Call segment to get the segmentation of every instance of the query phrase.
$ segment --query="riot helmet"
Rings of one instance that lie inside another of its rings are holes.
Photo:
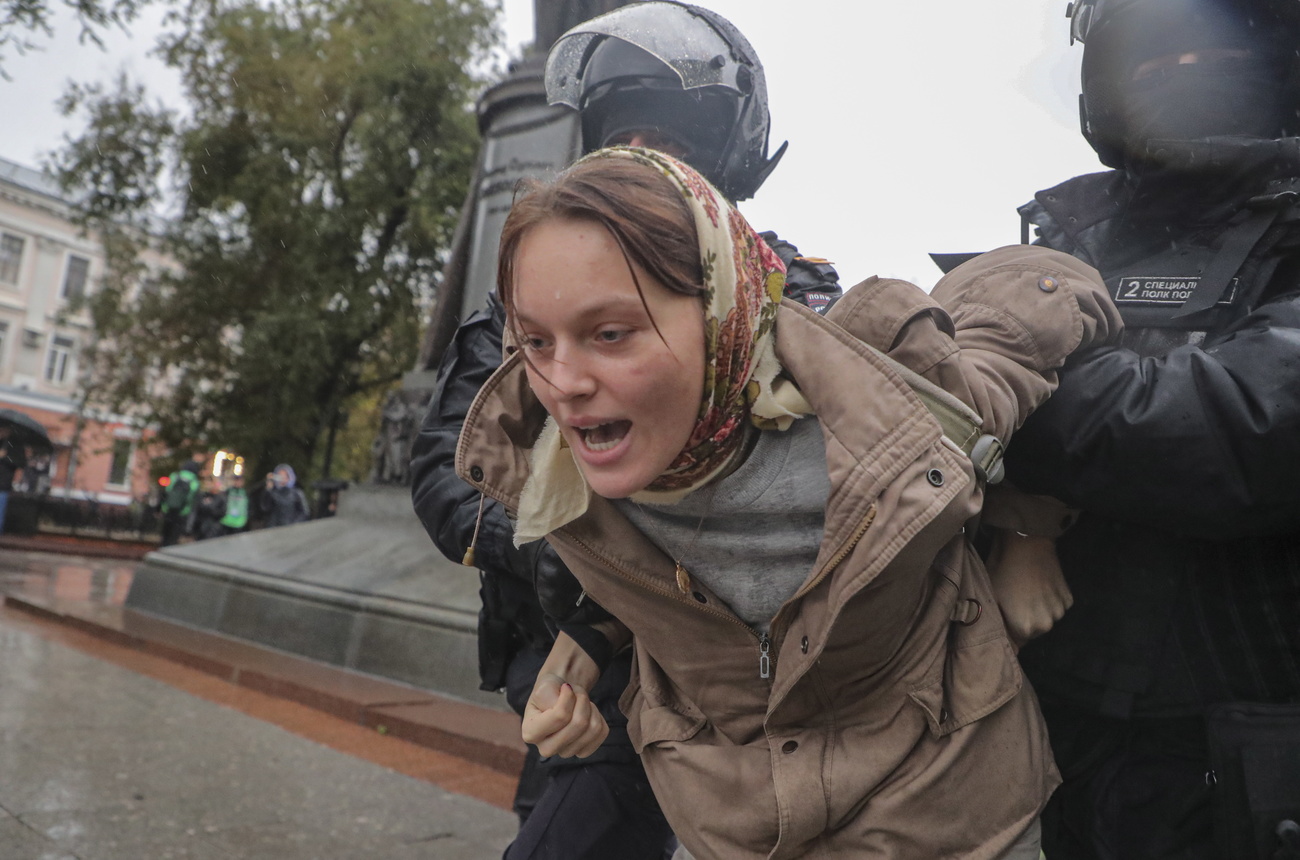
[[[1185,142],[1224,137],[1275,139],[1297,133],[1300,104],[1300,59],[1300,7],[1298,0],[1075,0],[1067,10],[1071,23],[1071,40],[1084,42],[1080,112],[1083,133],[1105,165],[1135,170],[1154,156],[1156,140]]]
[[[636,134],[650,132],[659,147],[691,164],[733,201],[750,198],[774,168],[786,149],[784,144],[772,158],[767,157],[770,122],[763,68],[749,42],[731,23],[714,12],[674,0],[651,0],[626,6],[584,22],[562,35],[551,49],[546,63],[545,80],[549,103],[570,105],[580,112],[583,153],[614,144],[631,142]]]

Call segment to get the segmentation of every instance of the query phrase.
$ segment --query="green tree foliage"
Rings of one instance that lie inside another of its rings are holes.
[[[161,56],[180,73],[189,104],[178,114],[150,101],[131,83],[70,89],[62,108],[87,116],[86,131],[56,155],[54,166],[64,184],[83,199],[86,225],[104,237],[110,271],[88,301],[99,339],[89,352],[92,400],[96,405],[129,412],[157,427],[164,445],[204,442],[242,452],[259,472],[281,460],[306,470],[341,408],[398,378],[415,363],[420,329],[434,294],[477,151],[473,101],[482,83],[468,70],[484,68],[497,39],[496,8],[478,0],[302,0],[272,4],[211,0],[191,5],[158,47]],[[153,215],[165,199],[176,214],[165,221]],[[172,261],[150,266],[146,245]]]
[[[369,479],[374,464],[373,449],[377,430],[382,424],[382,408],[390,388],[376,388],[352,399],[346,416],[339,426],[331,471],[333,475],[353,482],[361,482]]]
[[[51,19],[56,8],[50,0],[0,0],[0,62],[11,49],[21,54],[37,45],[32,37],[38,33],[48,37],[54,33]],[[63,0],[59,5],[74,12],[80,27],[79,37],[82,42],[89,41],[102,46],[100,32],[112,26],[123,27],[134,19],[148,0]]]

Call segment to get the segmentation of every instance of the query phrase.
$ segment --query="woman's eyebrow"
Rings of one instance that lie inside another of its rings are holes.
[[[634,309],[644,316],[645,309],[639,297],[611,296],[593,305],[585,306],[573,312],[572,316],[580,320],[601,315],[605,313]],[[515,315],[519,322],[536,324],[537,321],[516,305],[515,310]]]

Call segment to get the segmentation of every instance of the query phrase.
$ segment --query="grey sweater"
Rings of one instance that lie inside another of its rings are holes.
[[[830,488],[823,435],[815,417],[797,420],[788,431],[762,431],[747,459],[732,474],[670,506],[639,504],[626,499],[614,502],[620,511],[655,544],[726,602],[734,613],[760,632],[766,632],[779,607],[796,592],[811,573],[823,537],[825,508]]]

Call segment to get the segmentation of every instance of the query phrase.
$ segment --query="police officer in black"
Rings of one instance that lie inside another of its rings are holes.
[[[1300,137],[1300,2],[1265,0],[1078,0],[1069,7],[1074,39],[1084,42],[1081,104],[1084,135],[1111,170],[1075,178],[1042,192],[1020,210],[1043,244],[1071,253],[1101,270],[1127,323],[1122,343],[1080,354],[1063,370],[1059,389],[1018,435],[1007,456],[1008,478],[1024,491],[1056,497],[1078,509],[1078,518],[1055,544],[1074,603],[1052,631],[1021,649],[1022,663],[1040,696],[1064,781],[1044,816],[1044,850],[1050,860],[1078,858],[1282,858],[1300,852],[1300,542]]]
[[[579,110],[584,152],[619,143],[657,148],[689,162],[733,200],[747,199],[759,188],[785,149],[768,156],[769,117],[762,66],[745,37],[721,16],[696,6],[660,0],[623,7],[571,29],[551,48],[546,71],[548,98]],[[609,618],[584,592],[545,541],[514,548],[508,515],[497,503],[487,500],[476,541],[480,496],[454,474],[454,453],[462,422],[480,386],[501,363],[504,314],[494,295],[485,309],[471,316],[460,328],[440,364],[437,388],[413,449],[412,492],[415,510],[442,553],[459,562],[473,542],[475,564],[480,570],[482,606],[479,627],[480,672],[483,690],[505,690],[510,705],[521,714],[557,628]],[[522,829],[504,856],[510,860],[559,857],[565,860],[658,860],[671,853],[675,841],[657,805],[617,705],[630,673],[630,653],[618,654],[590,694],[610,726],[609,738],[595,755],[584,760],[539,762],[532,748],[514,801]],[[795,247],[767,233],[765,237],[789,268],[787,294],[822,312],[841,294],[836,273],[826,261],[801,256]]]

